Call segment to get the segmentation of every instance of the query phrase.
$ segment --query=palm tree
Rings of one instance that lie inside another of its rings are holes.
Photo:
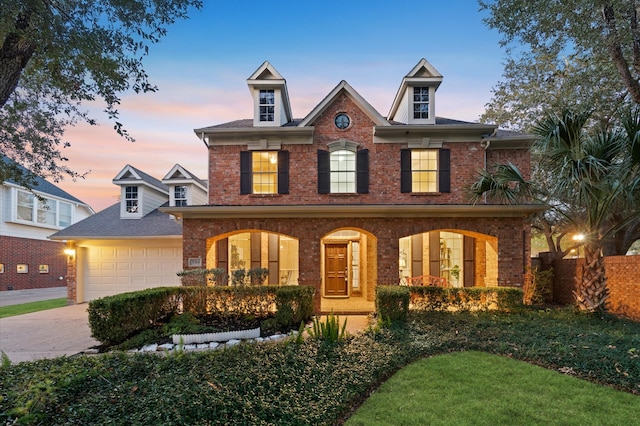
[[[563,111],[560,115],[548,114],[532,129],[537,140],[532,149],[540,158],[540,166],[554,176],[553,180],[545,182],[546,187],[525,180],[517,168],[513,164],[499,165],[491,172],[482,171],[478,180],[470,188],[474,202],[485,196],[494,201],[511,204],[531,199],[547,203],[557,214],[562,216],[569,226],[584,235],[584,259],[580,277],[576,277],[576,289],[574,293],[577,306],[583,311],[604,310],[608,294],[603,248],[606,239],[640,218],[640,212],[637,208],[640,188],[640,119],[639,114],[631,115],[625,121],[625,130],[606,130],[590,133],[585,129],[590,116],[588,112]]]

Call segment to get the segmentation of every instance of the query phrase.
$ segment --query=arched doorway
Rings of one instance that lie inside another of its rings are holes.
[[[321,312],[370,312],[374,311],[375,289],[377,279],[376,260],[377,251],[376,238],[372,235],[361,230],[348,228],[336,230],[324,236],[321,241],[321,274],[322,278],[321,293]]]

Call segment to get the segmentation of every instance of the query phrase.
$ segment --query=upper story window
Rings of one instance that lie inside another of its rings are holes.
[[[128,213],[139,213],[139,201],[138,186],[125,186],[125,211]]]
[[[275,93],[273,89],[261,89],[259,93],[259,120],[262,122],[271,122],[275,121]]]
[[[358,144],[354,142],[343,140],[328,143],[329,150],[318,150],[318,194],[341,193],[354,193],[365,194],[369,192],[369,150],[365,149],[357,150]]]
[[[356,193],[356,153],[345,149],[331,152],[329,153],[330,161],[330,193]]]
[[[289,151],[280,150],[282,151],[244,151],[240,152],[240,194],[289,194]]]
[[[429,119],[429,87],[413,87],[413,119]]]
[[[450,192],[450,149],[401,149],[401,192],[406,193],[435,193],[437,192],[446,193]]]
[[[412,192],[437,192],[438,174],[438,150],[434,149],[420,149],[411,151]]]
[[[273,151],[259,151],[257,152],[252,152],[252,193],[257,194],[277,194],[277,173],[278,169],[277,160],[277,152]]]
[[[32,193],[25,191],[17,190],[17,199],[15,217],[17,221],[24,222],[53,227],[66,227],[72,224],[72,204],[44,197],[37,198]]]
[[[183,185],[178,185],[174,187],[174,198],[175,206],[179,207],[180,206],[186,206],[188,205],[187,196],[187,186]]]

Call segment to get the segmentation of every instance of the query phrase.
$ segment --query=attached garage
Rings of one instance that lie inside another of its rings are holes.
[[[182,270],[182,241],[178,237],[173,239],[147,240],[143,242],[127,241],[102,242],[98,241],[85,243],[78,247],[78,269],[76,302],[80,303],[111,295],[155,287],[168,286],[176,286],[181,284],[177,273]]]

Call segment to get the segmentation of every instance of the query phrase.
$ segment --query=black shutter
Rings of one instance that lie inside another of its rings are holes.
[[[278,151],[278,194],[289,194],[289,151]]]
[[[439,192],[444,193],[449,193],[451,184],[450,171],[450,149],[439,149]]]
[[[251,174],[252,162],[252,153],[249,151],[240,151],[240,194],[251,194],[252,178]]]
[[[326,194],[330,193],[330,168],[329,151],[319,150],[317,151],[318,171],[318,194]]]
[[[369,149],[364,149],[357,152],[356,171],[357,175],[356,176],[357,193],[362,194],[369,194]]]
[[[408,193],[412,192],[412,184],[411,161],[411,149],[401,149],[401,193]]]

